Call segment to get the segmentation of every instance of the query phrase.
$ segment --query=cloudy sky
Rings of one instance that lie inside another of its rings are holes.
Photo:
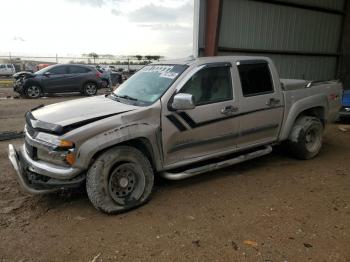
[[[162,55],[168,57],[184,57],[192,54],[193,0],[63,0],[13,0],[1,2],[1,14],[0,55],[9,53],[27,55],[55,55],[64,56],[95,52],[100,54],[131,55],[141,54]]]

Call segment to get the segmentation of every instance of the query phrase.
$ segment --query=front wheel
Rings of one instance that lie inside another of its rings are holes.
[[[40,97],[42,93],[41,89],[38,85],[34,84],[31,84],[25,88],[25,96],[28,98],[38,98]]]
[[[97,89],[98,89],[96,84],[92,82],[87,82],[89,83],[84,84],[83,89],[83,94],[86,96],[91,96],[96,95],[97,91]]]
[[[145,155],[135,148],[126,146],[119,146],[106,151],[99,156],[87,173],[86,185],[88,197],[96,209],[109,214],[118,213],[123,212],[141,205],[145,203],[149,198],[152,191],[154,180],[153,171],[149,161]]]
[[[303,116],[296,120],[296,122],[293,127],[289,139],[289,147],[292,153],[296,158],[303,159],[310,159],[314,157],[318,154],[321,149],[322,145],[323,130],[323,126],[320,120],[315,117]]]

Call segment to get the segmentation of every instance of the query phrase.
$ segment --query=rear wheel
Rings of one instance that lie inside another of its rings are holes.
[[[291,151],[296,158],[303,159],[310,159],[314,157],[318,154],[321,149],[322,145],[323,130],[323,126],[320,120],[315,117],[303,116],[296,120],[296,122],[293,127],[291,134],[289,138],[289,147]]]
[[[39,86],[35,84],[32,84],[28,85],[25,89],[25,93],[26,97],[31,98],[37,98],[41,96],[42,92],[40,86]]]
[[[154,179],[153,171],[148,158],[138,150],[134,148],[126,146],[119,146],[106,151],[98,157],[88,172],[86,182],[87,193],[90,200],[96,209],[110,214],[123,212],[141,205],[145,203],[149,198],[152,191]]]
[[[83,90],[83,94],[87,96],[91,96],[96,95],[97,91],[97,86],[96,84],[92,82],[87,82],[89,83],[84,84]]]

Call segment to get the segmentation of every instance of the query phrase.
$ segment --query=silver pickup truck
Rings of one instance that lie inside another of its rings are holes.
[[[96,208],[107,213],[117,213],[139,206],[150,198],[155,174],[171,180],[179,180],[265,155],[271,152],[273,146],[285,141],[294,156],[301,159],[309,159],[317,155],[321,148],[323,132],[327,123],[335,119],[341,106],[342,84],[336,81],[318,82],[299,80],[281,80],[272,61],[268,58],[256,57],[231,56],[169,61],[148,65],[139,71],[111,94],[69,101],[33,109],[26,114],[25,141],[22,147],[16,150],[13,145],[9,145],[9,157],[16,172],[19,183],[28,193],[39,194],[86,185],[88,197]]]

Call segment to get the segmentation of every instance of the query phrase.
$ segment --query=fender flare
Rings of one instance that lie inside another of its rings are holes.
[[[323,94],[318,94],[316,95],[304,98],[300,100],[299,100],[293,104],[288,113],[287,117],[284,121],[283,127],[280,134],[280,141],[282,141],[288,139],[290,133],[295,122],[300,115],[304,112],[311,109],[318,108],[322,108],[324,111],[323,119],[325,123],[327,121],[326,116],[326,112],[328,112],[328,108],[329,108],[327,97]]]
[[[127,126],[123,126],[110,130],[109,130],[90,138],[80,146],[77,155],[77,160],[76,165],[81,168],[85,169],[90,166],[94,158],[100,153],[109,148],[123,144],[128,144],[137,148],[138,146],[134,141],[144,141],[144,145],[150,155],[145,154],[150,157],[154,168],[159,171],[162,167],[162,154],[160,142],[160,132],[159,127],[144,123],[135,123]]]

